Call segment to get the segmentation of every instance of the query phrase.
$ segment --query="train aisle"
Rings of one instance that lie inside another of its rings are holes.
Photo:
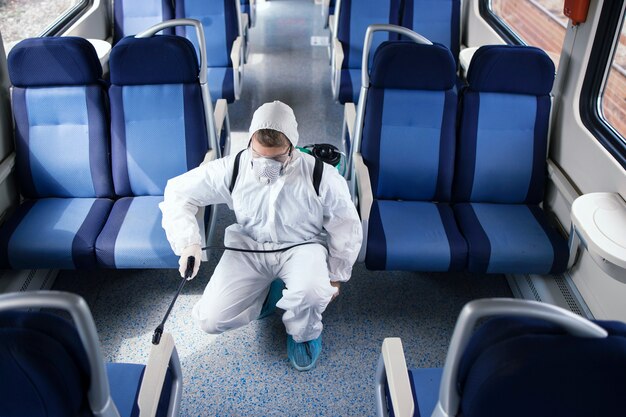
[[[190,310],[199,298],[222,252],[213,252],[201,269],[198,277],[186,285],[165,327],[175,338],[182,365],[185,382],[180,416],[374,416],[374,374],[383,337],[402,337],[409,365],[425,367],[442,366],[453,325],[462,306],[471,299],[511,295],[503,276],[476,276],[464,273],[449,274],[367,271],[362,263],[355,265],[351,281],[342,287],[340,296],[330,304],[324,316],[323,351],[316,368],[308,372],[296,372],[287,360],[285,331],[279,313],[239,329],[214,337],[206,335],[192,325]],[[243,147],[253,111],[264,102],[278,99],[292,106],[298,119],[302,144],[326,142],[339,144],[343,107],[332,101],[327,51],[325,47],[311,45],[311,36],[328,36],[322,25],[320,7],[311,0],[273,0],[258,3],[257,26],[251,30],[251,46],[241,100],[229,106],[231,126],[237,140]],[[93,313],[107,360],[147,363],[152,333],[162,318],[179,283],[176,270],[98,270],[94,271],[62,271],[53,289],[76,292],[85,297]],[[234,216],[222,206],[214,243],[221,243],[224,228],[234,221]]]
[[[324,29],[320,6],[315,4],[313,0],[272,0],[257,2],[257,25],[250,31],[250,53],[246,64],[241,99],[229,106],[230,121],[236,143],[235,148],[241,148],[247,145],[247,134],[252,114],[262,104],[269,101],[280,100],[292,107],[299,125],[300,145],[316,143],[330,143],[339,146],[343,116],[343,106],[332,100],[328,51],[325,45],[311,46],[312,42],[319,41],[328,42],[328,30]]]

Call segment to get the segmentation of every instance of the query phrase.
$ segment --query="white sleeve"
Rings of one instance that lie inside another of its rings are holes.
[[[328,263],[329,273],[331,281],[348,281],[351,275],[352,267],[358,256],[362,242],[362,228],[360,219],[351,198],[346,181],[335,169],[325,166],[320,188],[320,195],[324,209],[324,221],[323,226],[328,235],[328,246],[329,254]]]
[[[194,244],[205,245],[202,241],[196,217],[199,207],[215,204],[225,203],[232,206],[232,199],[228,188],[232,175],[234,159],[230,156],[209,162],[181,175],[168,180],[164,194],[164,201],[159,204],[162,214],[162,224],[169,242],[175,254],[180,256],[183,249],[188,246]]]

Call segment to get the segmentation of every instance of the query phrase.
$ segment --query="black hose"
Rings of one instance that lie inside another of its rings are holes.
[[[231,251],[251,253],[274,253],[286,251],[293,248],[300,246],[319,243],[314,241],[307,241],[282,248],[269,250],[253,249],[238,248],[226,246],[213,245],[209,245],[201,248],[201,250],[214,249],[230,250]]]

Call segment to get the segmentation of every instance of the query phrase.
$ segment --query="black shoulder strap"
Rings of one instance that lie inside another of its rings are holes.
[[[324,168],[322,160],[316,157],[314,158],[315,162],[313,174],[313,185],[315,190],[318,197],[320,196],[319,191],[319,189],[322,177],[323,172],[323,168]]]
[[[242,149],[236,156],[234,162],[233,172],[229,188],[229,193],[230,191],[231,195],[235,185],[239,170],[239,163],[241,155],[244,151],[246,149]]]

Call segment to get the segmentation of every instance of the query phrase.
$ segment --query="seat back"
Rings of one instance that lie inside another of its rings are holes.
[[[110,197],[113,193],[109,157],[109,135],[105,103],[105,93],[101,79],[102,69],[94,48],[87,40],[75,37],[48,37],[23,40],[12,49],[8,57],[9,74],[13,85],[12,102],[15,121],[16,153],[16,165],[22,195],[27,198],[60,197]]]
[[[117,411],[111,399],[107,376],[93,319],[85,301],[77,295],[51,291],[36,291],[24,293],[8,293],[0,296],[0,371],[4,382],[0,391],[0,415],[16,415],[33,417],[54,415],[65,416],[94,416],[93,410],[99,410],[102,416],[114,416]],[[39,311],[43,308],[61,310],[71,316],[72,323],[59,316]]]
[[[480,47],[472,59],[468,74],[468,86],[463,93],[454,190],[455,200],[462,201],[519,204],[538,204],[543,198],[548,131],[551,103],[550,95],[555,75],[554,64],[544,51],[534,47],[524,46],[494,45]]]
[[[626,323],[599,321],[595,323],[609,332],[607,338],[590,338],[574,336],[563,330],[561,326],[543,320],[514,317],[504,317],[491,320],[483,325],[472,337],[461,360],[457,385],[461,396],[459,415],[466,417],[527,417],[575,417],[623,415],[623,400],[626,394]]]
[[[111,86],[109,92],[111,103],[112,156],[113,177],[116,193],[123,196],[163,195],[167,180],[196,167],[201,163],[208,149],[208,141],[204,107],[200,85],[198,80],[199,68],[194,48],[188,40],[177,36],[162,35],[148,38],[126,37],[112,49],[110,59]]]
[[[239,15],[238,0],[219,0],[215,1],[197,0],[182,0],[176,2],[175,17],[180,18],[198,19],[202,24],[204,29],[208,67],[233,67],[230,56],[233,43],[239,34]],[[193,27],[176,27],[177,35],[185,37],[190,40],[198,52],[197,34]]]
[[[454,160],[455,130],[457,99],[454,89],[455,75],[455,63],[450,51],[442,45],[429,45],[400,41],[389,41],[382,44],[375,53],[366,100],[364,102],[364,121],[360,148],[365,163],[369,170],[374,199],[425,201],[447,201],[450,197]]]
[[[113,2],[114,10],[114,44],[126,36],[137,34],[157,23],[174,18],[174,12],[171,0],[144,0],[140,1],[128,0],[117,0]],[[173,34],[173,29],[165,29],[162,34]]]
[[[422,35],[430,40],[441,44],[450,49],[456,61],[458,58],[460,43],[460,0],[404,0],[404,6],[401,25],[410,29]]]
[[[90,382],[89,364],[83,347],[75,328],[68,322],[60,317],[42,312],[16,311],[2,311],[0,315],[0,369],[5,382],[0,393],[0,415],[27,416],[33,417],[53,415],[64,416],[92,416],[87,395]]]
[[[342,64],[342,69],[356,69],[361,68],[364,40],[366,31],[369,26],[373,24],[389,24],[400,25],[400,0],[374,0],[364,1],[340,0],[339,5],[339,13],[337,23],[337,38],[343,46],[343,50],[344,58]],[[374,49],[383,42],[392,38],[396,35],[388,33],[377,33],[372,42],[372,49]]]
[[[112,417],[139,415],[139,404],[143,413],[160,417],[178,415],[182,390],[182,372],[172,337],[169,333],[164,333],[160,345],[153,346],[148,367],[137,364],[110,363],[105,365],[94,321],[86,302],[78,295],[55,291],[34,291],[0,294],[0,373],[4,381],[0,393],[0,415],[37,417],[41,416]],[[40,309],[53,309],[69,316],[70,320],[45,312]],[[165,378],[159,380],[160,367],[165,367]],[[151,375],[151,379],[142,385],[144,375]],[[158,405],[152,402],[160,391]],[[153,357],[161,358],[153,361]]]

